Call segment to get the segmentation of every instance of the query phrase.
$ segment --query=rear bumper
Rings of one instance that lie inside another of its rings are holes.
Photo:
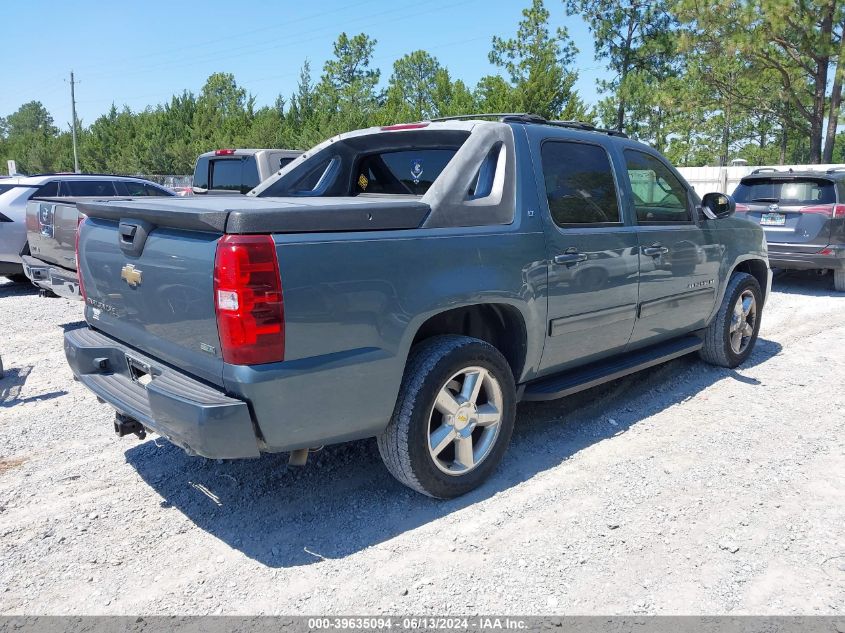
[[[831,254],[811,253],[796,253],[772,251],[770,246],[768,255],[771,268],[802,270],[822,269],[845,270],[845,246],[829,246]]]
[[[60,296],[71,299],[81,299],[78,276],[77,272],[51,265],[31,256],[22,256],[23,266],[23,271],[33,284],[43,289],[51,291]]]
[[[66,332],[64,346],[67,359],[76,377],[99,397],[107,402],[119,412],[136,419],[149,429],[153,430],[190,453],[210,458],[230,459],[260,456],[259,448],[248,405],[245,401],[230,397],[218,389],[189,377],[142,354],[93,329],[82,328]],[[151,369],[152,380],[145,386],[131,377],[127,356]]]

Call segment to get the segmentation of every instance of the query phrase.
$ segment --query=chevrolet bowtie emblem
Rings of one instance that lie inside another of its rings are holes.
[[[135,268],[134,264],[126,264],[121,270],[121,278],[127,282],[133,288],[141,284],[142,280],[142,271]]]

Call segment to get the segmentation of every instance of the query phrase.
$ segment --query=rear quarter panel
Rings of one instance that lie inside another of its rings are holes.
[[[317,437],[322,444],[375,435],[383,430],[392,414],[411,343],[420,326],[433,315],[452,308],[481,303],[509,304],[521,312],[529,336],[525,374],[530,376],[543,348],[546,312],[545,291],[546,270],[543,233],[510,226],[328,235],[322,240],[312,234],[276,236],[284,296],[286,324],[286,362],[256,367],[224,366],[224,382],[228,390],[250,399],[267,448],[276,451],[312,445]]]

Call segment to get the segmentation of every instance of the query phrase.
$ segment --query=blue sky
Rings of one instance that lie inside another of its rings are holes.
[[[66,128],[71,118],[68,76],[71,69],[77,74],[77,116],[88,125],[114,102],[136,110],[168,100],[171,95],[186,89],[198,93],[208,75],[214,72],[233,72],[238,83],[256,96],[258,105],[271,104],[279,92],[287,97],[294,90],[301,65],[308,57],[316,80],[338,34],[364,32],[378,40],[374,60],[386,82],[395,59],[420,47],[438,58],[454,76],[473,86],[480,77],[494,71],[487,58],[493,34],[511,38],[528,0],[456,0],[343,2],[339,0],[296,2],[197,0],[190,2],[150,0],[144,2],[80,0],[72,3],[31,0],[7,5],[3,10],[3,64],[6,71],[0,92],[0,116],[6,116],[27,101],[40,100],[52,114],[58,127]],[[555,26],[566,25],[580,52],[576,64],[580,74],[577,88],[587,104],[597,101],[596,79],[607,75],[603,64],[594,59],[593,39],[581,17],[566,17],[561,0],[545,0]]]

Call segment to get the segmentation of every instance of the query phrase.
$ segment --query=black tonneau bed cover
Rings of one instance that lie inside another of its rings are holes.
[[[421,226],[430,212],[430,207],[416,199],[388,199],[363,197],[323,197],[251,198],[218,196],[207,198],[137,199],[130,201],[79,202],[77,208],[90,217],[113,220],[144,220],[157,226],[232,234],[326,232],[412,229]]]

